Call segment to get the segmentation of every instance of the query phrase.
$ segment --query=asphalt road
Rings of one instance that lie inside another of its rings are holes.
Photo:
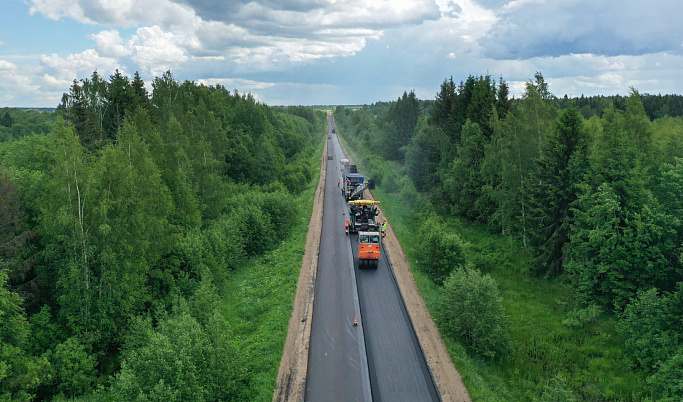
[[[333,122],[332,116],[328,116],[328,155],[333,155],[333,159],[328,161],[324,205],[324,210],[312,322],[305,399],[311,401],[438,401],[439,397],[431,377],[384,250],[377,269],[359,269],[355,253],[356,235],[345,235],[344,228],[347,207],[337,184],[341,176],[339,160],[344,157],[336,135],[332,134]],[[352,324],[357,316],[358,326]]]
[[[370,401],[371,397],[366,353],[364,347],[363,328],[355,285],[355,274],[352,261],[350,246],[344,230],[345,212],[345,205],[338,186],[338,180],[341,176],[339,161],[343,154],[335,135],[330,133],[334,123],[330,115],[328,133],[333,138],[328,141],[328,155],[333,155],[334,160],[328,160],[320,248],[313,311],[305,397],[306,401]],[[353,326],[354,318],[358,321],[358,326]]]
[[[427,365],[391,269],[385,249],[381,248],[381,258],[377,269],[358,269],[356,248],[351,247],[354,251],[354,257],[361,312],[363,318],[365,339],[373,401],[436,401],[440,399]],[[358,236],[352,235],[351,239],[352,245]]]

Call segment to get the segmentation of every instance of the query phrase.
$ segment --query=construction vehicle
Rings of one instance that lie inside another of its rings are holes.
[[[351,233],[358,233],[358,256],[360,268],[371,267],[377,268],[380,257],[380,243],[381,237],[380,230],[380,226],[376,219],[379,213],[377,206],[381,203],[379,201],[365,200],[352,200],[348,201],[349,209],[349,217],[347,231]]]
[[[368,232],[364,231],[360,231],[358,234],[358,250],[359,268],[363,268],[368,267],[377,268],[380,260],[380,233],[377,231]]]
[[[368,187],[368,183],[364,181],[364,176],[360,174],[356,173],[344,173],[342,180],[344,185],[341,189],[342,194],[347,201],[354,200],[358,200],[363,198],[363,191]]]
[[[381,203],[379,201],[365,200],[353,200],[348,201],[349,209],[349,233],[357,233],[361,231],[380,231],[380,226],[376,219],[379,213],[377,206]]]

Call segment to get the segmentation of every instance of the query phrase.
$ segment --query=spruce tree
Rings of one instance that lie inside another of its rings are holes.
[[[552,275],[561,271],[564,258],[563,247],[568,240],[568,229],[573,215],[570,207],[577,199],[575,186],[582,178],[586,165],[587,136],[583,126],[583,119],[576,107],[572,106],[563,111],[557,121],[555,128],[548,137],[542,147],[541,156],[536,162],[536,169],[532,172],[527,189],[529,204],[528,224],[530,244],[535,255],[538,272]]]

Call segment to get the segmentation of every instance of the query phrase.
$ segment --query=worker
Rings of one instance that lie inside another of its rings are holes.
[[[338,179],[338,188],[340,185],[340,179]]]
[[[347,219],[345,224],[343,225],[346,226],[346,234],[349,234],[349,220]]]
[[[382,238],[384,238],[386,234],[387,222],[388,221],[384,221],[382,225],[381,232]]]

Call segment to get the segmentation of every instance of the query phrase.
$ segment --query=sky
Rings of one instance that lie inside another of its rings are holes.
[[[137,70],[150,89],[152,80],[170,70],[177,81],[187,80],[206,85],[220,84],[243,93],[251,93],[258,101],[271,105],[355,105],[394,100],[412,89],[420,99],[434,99],[445,78],[463,82],[469,76],[491,75],[496,81],[502,77],[517,98],[536,72],[541,72],[555,96],[627,95],[631,88],[650,94],[683,94],[683,0],[193,0],[0,0],[0,107],[56,107],[74,80],[89,78],[94,71],[107,78],[117,70],[131,78]]]

